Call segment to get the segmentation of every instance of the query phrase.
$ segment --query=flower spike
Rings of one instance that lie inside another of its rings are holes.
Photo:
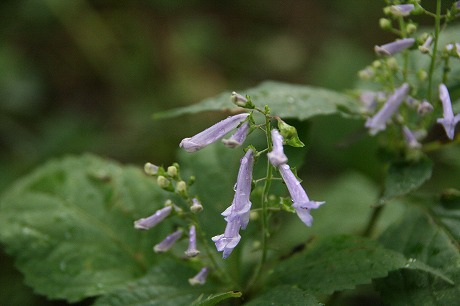
[[[370,134],[374,135],[381,130],[384,130],[386,127],[386,122],[392,117],[399,107],[403,100],[407,98],[409,91],[409,86],[406,82],[403,85],[395,90],[394,94],[390,96],[383,107],[371,118],[367,119],[365,126],[370,129]]]
[[[415,39],[413,38],[405,38],[403,39],[397,40],[393,42],[379,46],[376,45],[374,48],[375,51],[378,55],[389,56],[393,55],[402,51],[410,47],[415,43]]]
[[[456,124],[460,121],[460,113],[454,116],[451,102],[449,94],[447,87],[443,83],[439,87],[439,91],[440,99],[442,103],[443,107],[443,118],[436,119],[439,124],[442,124],[449,139],[454,139],[455,129]]]
[[[154,248],[153,248],[156,253],[165,252],[169,250],[174,244],[178,239],[180,239],[183,233],[183,231],[182,230],[178,230],[173,233],[169,235],[162,241],[154,246]]]
[[[288,159],[286,155],[284,154],[283,145],[283,138],[277,129],[272,129],[271,133],[273,145],[273,147],[271,152],[267,153],[268,158],[270,162],[273,166],[277,167],[283,164],[287,163]]]
[[[172,206],[168,206],[156,211],[154,214],[146,218],[142,218],[134,222],[134,227],[137,229],[146,230],[151,228],[155,226],[166,218],[170,214],[172,210]]]
[[[297,214],[304,224],[311,226],[313,219],[310,214],[310,210],[318,208],[318,207],[326,202],[322,201],[323,202],[315,201],[310,201],[306,193],[301,184],[297,179],[290,168],[288,164],[284,164],[278,167],[278,168],[291,196],[293,203],[293,207],[296,211]]]
[[[219,122],[190,138],[186,138],[181,141],[179,146],[188,152],[193,152],[197,151],[218,140],[225,136],[226,134],[237,127],[240,123],[246,119],[249,114],[247,113],[244,113],[232,116],[231,116]]]

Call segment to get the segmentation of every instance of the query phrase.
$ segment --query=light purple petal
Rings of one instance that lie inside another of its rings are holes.
[[[169,235],[162,241],[154,246],[154,250],[156,253],[165,252],[169,250],[175,243],[178,239],[180,239],[183,233],[183,231],[182,230],[178,230],[173,233]]]
[[[394,5],[390,6],[390,11],[393,15],[398,16],[408,16],[415,7],[413,4],[402,4],[400,5]]]
[[[249,114],[247,113],[243,113],[237,115],[231,116],[217,123],[192,137],[183,139],[179,146],[188,152],[195,152],[220,139],[232,130],[236,128],[240,123],[246,119]]]
[[[288,159],[286,155],[284,154],[283,143],[283,138],[282,136],[277,129],[272,129],[271,133],[272,139],[273,144],[271,152],[267,153],[267,156],[270,162],[273,166],[277,167],[283,164],[287,163]]]
[[[449,93],[447,88],[443,83],[439,87],[439,91],[440,99],[442,103],[443,107],[443,118],[436,119],[439,124],[442,124],[449,139],[454,139],[455,129],[456,124],[460,121],[460,113],[454,116],[451,102]]]
[[[244,122],[237,130],[229,139],[224,139],[221,141],[225,144],[224,145],[230,148],[233,148],[241,146],[245,140],[248,134],[250,126],[248,122]]]
[[[408,147],[413,149],[417,149],[421,147],[421,145],[416,138],[414,134],[407,126],[403,126],[403,134],[407,143]]]
[[[375,46],[374,49],[377,54],[380,55],[388,56],[393,55],[402,51],[410,47],[414,44],[415,40],[414,38],[405,38],[403,39],[397,40],[393,42],[379,46]]]
[[[197,256],[200,252],[197,248],[196,235],[196,228],[193,224],[190,228],[189,233],[189,244],[188,248],[185,252],[185,255],[188,257],[193,257]]]
[[[205,284],[207,276],[209,272],[209,268],[205,267],[203,268],[202,268],[198,274],[188,280],[190,284],[190,285],[194,286],[197,285],[201,285]]]
[[[134,222],[134,227],[137,229],[147,230],[153,227],[159,223],[166,218],[170,214],[172,210],[172,206],[168,206],[156,211],[154,214],[146,218],[142,218]]]

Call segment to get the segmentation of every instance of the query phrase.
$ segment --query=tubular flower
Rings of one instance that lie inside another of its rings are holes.
[[[374,48],[375,52],[379,55],[388,56],[393,55],[402,51],[410,47],[414,44],[415,40],[414,38],[403,38],[405,39],[400,39],[390,43],[379,46],[375,46]]]
[[[310,214],[310,210],[318,208],[318,207],[326,202],[310,201],[305,191],[287,164],[280,165],[278,168],[283,179],[287,187],[293,202],[293,206],[297,214],[302,221],[304,223],[308,226],[311,226],[313,219]]]
[[[168,206],[156,211],[154,214],[146,218],[142,218],[134,222],[134,227],[137,229],[147,230],[155,226],[163,220],[170,214],[172,210],[172,206]]]
[[[392,117],[399,107],[403,100],[407,98],[409,90],[409,85],[405,82],[401,87],[397,88],[393,94],[388,99],[385,104],[372,118],[368,118],[366,122],[365,126],[370,129],[370,134],[375,135],[378,131],[386,129],[386,122]]]
[[[403,126],[403,134],[409,148],[414,149],[422,148],[421,147],[421,145],[414,134],[407,126]]]
[[[248,134],[250,126],[248,122],[244,122],[237,130],[229,139],[224,139],[221,141],[225,144],[224,145],[230,148],[240,147],[245,140]]]
[[[287,163],[288,159],[284,153],[283,146],[283,138],[277,129],[272,129],[271,133],[273,145],[272,150],[271,152],[267,153],[268,158],[270,162],[273,166],[277,167],[283,164]]]
[[[443,118],[436,119],[439,124],[442,124],[449,139],[454,139],[455,129],[456,124],[460,121],[460,113],[454,116],[451,102],[449,94],[447,87],[443,83],[439,87],[439,91],[440,99],[442,103],[443,107]]]
[[[197,248],[196,241],[196,229],[194,225],[193,224],[190,228],[189,233],[189,245],[187,250],[185,251],[185,255],[188,257],[193,257],[197,256],[200,252]]]
[[[173,233],[169,235],[162,241],[154,246],[154,248],[153,248],[156,253],[165,252],[169,250],[174,244],[178,239],[180,239],[183,233],[183,231],[182,230],[178,230]]]
[[[207,276],[209,272],[209,268],[205,267],[203,268],[202,268],[198,274],[188,280],[190,284],[190,285],[194,286],[197,285],[201,285],[205,284]]]
[[[390,12],[395,16],[406,16],[410,15],[411,11],[415,8],[414,4],[403,4],[399,5],[394,5],[390,6]]]
[[[215,236],[211,239],[215,242],[216,247],[219,252],[223,251],[223,257],[224,259],[228,257],[241,239],[239,232],[240,228],[245,229],[249,221],[250,210],[251,206],[250,198],[252,179],[252,173],[254,161],[253,151],[250,148],[240,162],[240,168],[238,173],[237,182],[234,199],[230,207],[227,208],[222,214],[227,222],[227,225],[224,234]]]
[[[193,152],[197,151],[214,142],[222,138],[229,132],[237,127],[240,123],[246,119],[249,114],[247,113],[244,113],[232,116],[231,116],[219,122],[190,138],[186,138],[181,141],[179,146],[188,152]]]

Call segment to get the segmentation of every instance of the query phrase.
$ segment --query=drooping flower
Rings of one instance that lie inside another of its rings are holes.
[[[449,93],[447,88],[443,83],[439,87],[439,91],[440,99],[442,103],[443,107],[443,118],[436,119],[439,124],[442,124],[449,139],[454,139],[455,129],[456,124],[460,121],[460,113],[454,116],[451,102]]]
[[[318,207],[326,202],[310,201],[308,197],[299,180],[295,176],[290,168],[288,164],[283,164],[278,167],[281,175],[287,187],[293,202],[293,207],[296,211],[297,214],[304,224],[311,226],[313,219],[310,214],[310,210],[318,208]]]
[[[154,248],[153,248],[156,253],[165,252],[169,250],[175,243],[178,239],[180,239],[183,233],[183,231],[182,230],[178,230],[169,235],[162,241],[154,246]]]
[[[190,227],[189,234],[189,243],[188,248],[185,252],[185,255],[188,257],[193,257],[197,256],[200,252],[197,248],[196,235],[196,230],[195,225],[193,225]]]
[[[271,152],[267,153],[267,156],[270,162],[273,166],[277,167],[280,165],[287,163],[288,159],[286,155],[284,154],[283,143],[283,138],[277,129],[272,129],[271,133],[272,139],[273,144]]]
[[[197,213],[202,211],[203,209],[203,207],[201,203],[197,198],[193,198],[192,200],[192,204],[190,208],[190,209],[193,213]]]
[[[381,130],[385,130],[387,121],[391,118],[398,109],[403,100],[408,96],[409,90],[409,85],[405,82],[401,87],[397,88],[393,94],[388,99],[385,104],[372,118],[368,118],[366,122],[365,126],[370,129],[370,134],[374,135]]]
[[[224,259],[228,257],[238,243],[241,237],[239,233],[240,228],[245,229],[249,221],[250,210],[251,206],[250,198],[252,179],[252,173],[254,161],[253,151],[249,149],[241,160],[237,180],[234,198],[232,203],[222,214],[227,222],[226,228],[224,234],[215,236],[211,239],[215,242],[216,247],[219,252],[223,251],[223,257]]]
[[[158,210],[152,215],[146,218],[142,218],[134,222],[134,227],[137,229],[147,230],[153,227],[165,219],[170,214],[172,210],[172,206],[167,206],[163,208]]]
[[[207,267],[203,267],[198,274],[188,280],[190,284],[190,285],[194,286],[197,285],[201,285],[205,284],[207,276],[209,272],[209,268]]]
[[[375,52],[379,55],[388,56],[393,55],[402,51],[410,47],[415,43],[415,39],[413,38],[403,38],[405,39],[400,39],[393,42],[389,43],[379,46],[376,45],[374,48]]]
[[[414,4],[403,4],[399,5],[391,5],[390,8],[389,7],[391,13],[395,16],[408,16],[414,8],[415,7]]]
[[[237,127],[240,123],[246,119],[249,114],[247,113],[244,113],[232,116],[231,116],[219,122],[190,138],[186,138],[181,141],[179,146],[188,152],[193,152],[197,151],[218,140],[225,136],[226,134]]]
[[[406,126],[403,126],[403,134],[409,148],[413,149],[417,149],[421,147],[421,145],[418,141],[415,134]]]
[[[248,122],[244,122],[231,137],[227,139],[223,139],[222,141],[224,145],[230,148],[233,148],[241,146],[245,140],[248,134],[250,126]]]

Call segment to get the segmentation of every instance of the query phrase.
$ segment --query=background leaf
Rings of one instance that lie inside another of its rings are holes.
[[[211,286],[206,284],[203,286],[192,286],[188,283],[188,279],[194,276],[198,272],[182,264],[168,260],[164,260],[154,268],[144,277],[138,280],[131,282],[125,286],[121,287],[115,292],[102,297],[97,300],[94,306],[123,306],[127,305],[136,306],[146,305],[155,306],[155,305],[162,306],[190,305],[203,293],[208,293],[212,292]]]
[[[327,294],[346,289],[352,289],[357,285],[370,283],[372,279],[386,276],[390,270],[391,271],[403,268],[414,269],[421,269],[432,272],[430,268],[422,264],[416,265],[406,259],[402,254],[382,247],[376,242],[367,238],[352,236],[335,236],[322,241],[312,250],[286,260],[275,267],[271,278],[278,284],[292,284],[311,293]],[[448,278],[444,277],[443,282],[449,282]]]
[[[0,200],[0,239],[4,244],[8,253],[14,256],[18,268],[25,276],[26,283],[34,288],[36,292],[46,295],[50,298],[60,298],[74,301],[108,292],[119,285],[142,276],[157,258],[151,249],[153,244],[168,231],[169,225],[146,232],[135,231],[133,227],[134,220],[152,213],[164,203],[164,192],[158,188],[153,179],[147,177],[137,168],[124,166],[92,156],[87,155],[82,157],[69,157],[46,164],[15,184]]]
[[[231,291],[227,292],[218,294],[212,294],[205,299],[206,300],[201,300],[201,298],[193,303],[192,305],[197,306],[210,306],[215,305],[220,302],[226,299],[233,298],[238,298],[242,296],[242,293],[238,291]]]
[[[455,285],[445,282],[434,276],[421,271],[403,270],[390,273],[387,278],[377,281],[377,286],[387,303],[393,305],[456,305],[460,299],[460,269],[458,265],[460,261],[458,233],[460,229],[459,209],[447,210],[441,207],[437,207],[433,210],[414,207],[407,212],[400,221],[392,226],[381,236],[380,241],[387,247],[402,253],[413,261],[421,261],[442,272],[454,281]]]
[[[358,106],[357,102],[348,96],[331,90],[303,85],[297,85],[272,81],[266,81],[255,87],[238,92],[243,95],[249,95],[256,106],[263,109],[264,105],[269,105],[272,115],[276,115],[282,118],[295,118],[300,120],[304,120],[317,115],[327,115],[335,113],[340,113],[342,109],[347,109],[347,113],[356,111]],[[191,114],[206,111],[222,111],[235,108],[230,99],[231,92],[225,92],[215,97],[203,100],[202,102],[189,106],[170,110],[155,114],[153,118],[170,118],[185,114]]]
[[[303,290],[292,286],[279,286],[274,288],[273,288],[245,304],[243,305],[252,306],[281,305],[304,306],[316,306],[320,305],[314,296],[307,293]]]

